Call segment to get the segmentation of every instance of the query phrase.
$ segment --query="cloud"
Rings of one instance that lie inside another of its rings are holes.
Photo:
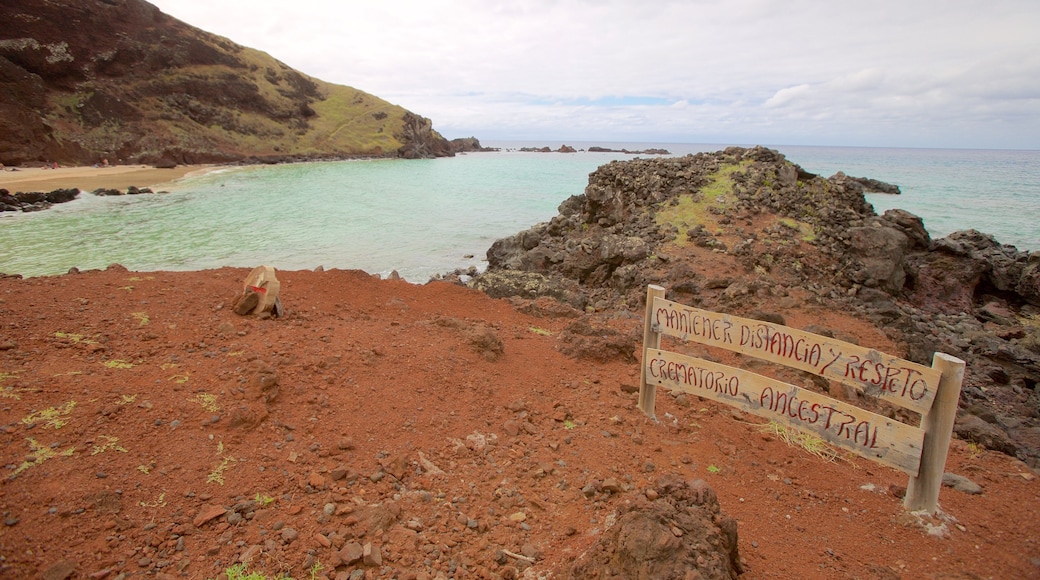
[[[290,5],[264,0],[157,0],[159,8],[197,26],[267,52],[291,66],[321,79],[357,87],[433,119],[436,127],[445,135],[565,136],[569,138],[674,139],[693,142],[708,138],[749,142],[907,146],[1040,147],[1040,17],[1040,4],[1032,0],[992,0],[983,5],[973,0],[878,0],[868,3],[773,0],[667,1],[650,3],[631,0],[530,0],[523,2],[467,0],[383,1],[297,0]]]

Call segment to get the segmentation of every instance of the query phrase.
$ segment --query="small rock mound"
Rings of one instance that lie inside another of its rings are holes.
[[[604,533],[603,537],[569,568],[557,573],[560,578],[577,579],[651,578],[658,579],[734,579],[742,572],[737,545],[737,522],[722,513],[716,494],[703,480],[686,482],[671,474],[659,479],[657,486],[643,497],[622,509],[616,524]]]

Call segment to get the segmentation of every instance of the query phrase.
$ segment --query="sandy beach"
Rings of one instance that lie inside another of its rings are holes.
[[[18,168],[14,171],[6,167],[0,174],[0,188],[15,192],[41,191],[48,192],[56,189],[75,188],[85,191],[90,191],[100,188],[125,189],[131,186],[144,187],[154,187],[169,183],[189,175],[210,170],[214,166],[206,165],[186,165],[168,169],[161,169],[146,165],[121,165],[104,167],[60,167],[56,169],[34,168]]]

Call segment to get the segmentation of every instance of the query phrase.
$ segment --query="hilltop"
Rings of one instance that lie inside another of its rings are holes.
[[[269,55],[183,23],[142,0],[4,0],[0,8],[0,164],[13,165],[36,162],[88,165],[102,161],[168,165],[235,161],[274,162],[290,160],[368,156],[424,157],[453,155],[452,145],[432,129],[432,121],[356,88],[328,83],[296,71]]]

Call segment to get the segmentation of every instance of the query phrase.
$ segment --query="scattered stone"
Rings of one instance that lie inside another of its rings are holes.
[[[43,580],[65,580],[73,575],[78,565],[76,561],[67,559],[58,561],[47,568],[42,574]]]
[[[193,525],[197,528],[202,526],[208,522],[224,515],[227,511],[224,507],[216,505],[208,504],[203,506],[198,514],[193,521]]]
[[[363,563],[367,566],[373,566],[377,567],[382,565],[382,558],[380,546],[369,543],[365,543],[363,547]]]
[[[262,551],[262,546],[254,544],[248,547],[240,556],[238,561],[243,564],[247,564],[253,561]]]
[[[339,556],[342,562],[347,565],[351,565],[356,563],[362,559],[364,555],[363,547],[358,542],[348,542],[339,552]]]
[[[975,495],[982,493],[982,488],[978,484],[963,476],[951,473],[944,473],[942,480],[943,485],[964,493]]]

